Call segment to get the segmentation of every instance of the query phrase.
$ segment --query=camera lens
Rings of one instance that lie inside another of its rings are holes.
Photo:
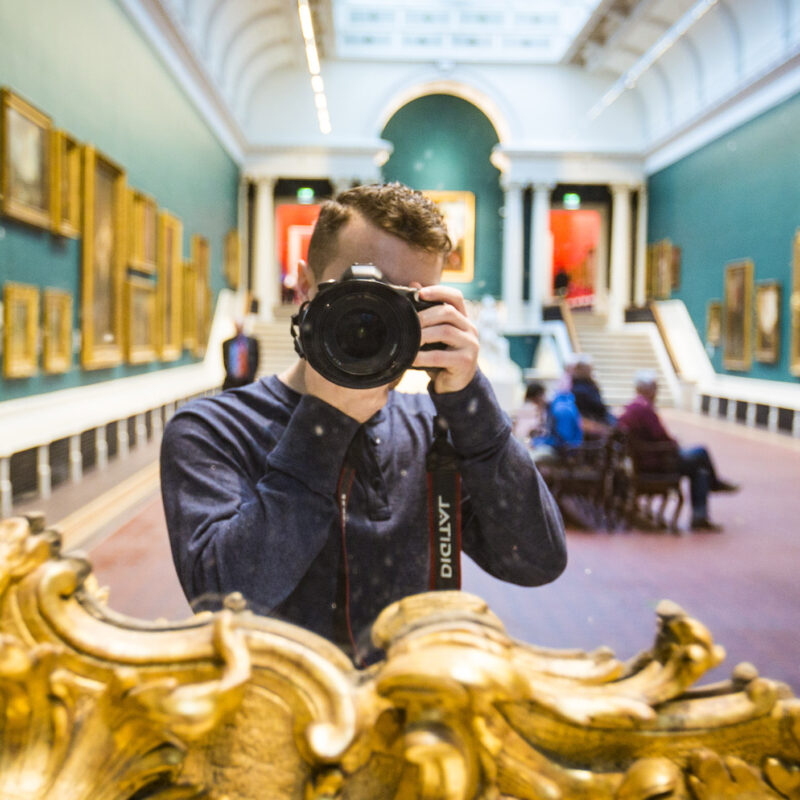
[[[367,359],[372,358],[382,350],[386,342],[387,334],[387,328],[383,319],[377,314],[370,310],[357,308],[349,311],[338,320],[334,333],[337,349],[348,358],[357,359]]]

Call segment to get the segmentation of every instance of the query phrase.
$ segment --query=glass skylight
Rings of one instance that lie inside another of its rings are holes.
[[[555,63],[560,61],[601,0],[333,0],[333,7],[336,53],[339,58],[428,61]]]

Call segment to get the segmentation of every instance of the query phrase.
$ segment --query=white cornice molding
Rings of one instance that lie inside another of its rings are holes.
[[[239,125],[230,112],[226,103],[208,74],[186,43],[169,14],[158,0],[120,0],[121,6],[140,30],[190,99],[230,157],[239,165],[244,164],[247,141]]]
[[[680,160],[745,123],[766,112],[800,92],[800,45],[796,45],[790,57],[782,58],[778,65],[769,67],[751,78],[746,85],[737,87],[735,91],[721,98],[662,139],[650,146],[644,154],[646,175],[651,175]]]

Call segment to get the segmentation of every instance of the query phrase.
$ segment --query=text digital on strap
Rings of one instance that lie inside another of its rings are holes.
[[[446,421],[438,415],[434,420],[434,438],[426,460],[428,479],[428,495],[431,565],[430,590],[459,590],[461,585],[460,555],[461,551],[461,492],[457,453],[448,440]]]

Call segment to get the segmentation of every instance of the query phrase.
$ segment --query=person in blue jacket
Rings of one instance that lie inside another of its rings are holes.
[[[583,441],[583,430],[581,416],[579,412],[573,392],[566,388],[560,388],[553,397],[548,406],[546,423],[547,433],[536,437],[532,440],[532,459],[538,463],[557,461],[564,449],[568,446],[580,445]]]
[[[420,298],[439,303],[419,312],[423,343],[443,342],[445,349],[420,350],[413,364],[432,375],[427,394],[402,394],[388,384],[371,389],[349,389],[329,382],[301,358],[284,372],[183,406],[166,427],[161,452],[162,493],[174,562],[185,593],[196,610],[219,608],[226,593],[240,591],[255,612],[279,616],[333,640],[358,660],[369,648],[369,629],[377,614],[390,602],[429,589],[430,543],[425,457],[432,440],[434,414],[445,419],[458,458],[462,484],[460,512],[463,550],[486,571],[503,580],[533,587],[554,580],[566,566],[566,545],[560,512],[523,445],[512,437],[510,422],[477,364],[479,341],[459,290],[438,284],[450,242],[438,207],[420,193],[398,184],[352,188],[323,206],[309,246],[308,263],[300,263],[298,288],[305,297],[313,297],[321,281],[338,278],[353,264],[375,264],[390,283],[419,288]]]

